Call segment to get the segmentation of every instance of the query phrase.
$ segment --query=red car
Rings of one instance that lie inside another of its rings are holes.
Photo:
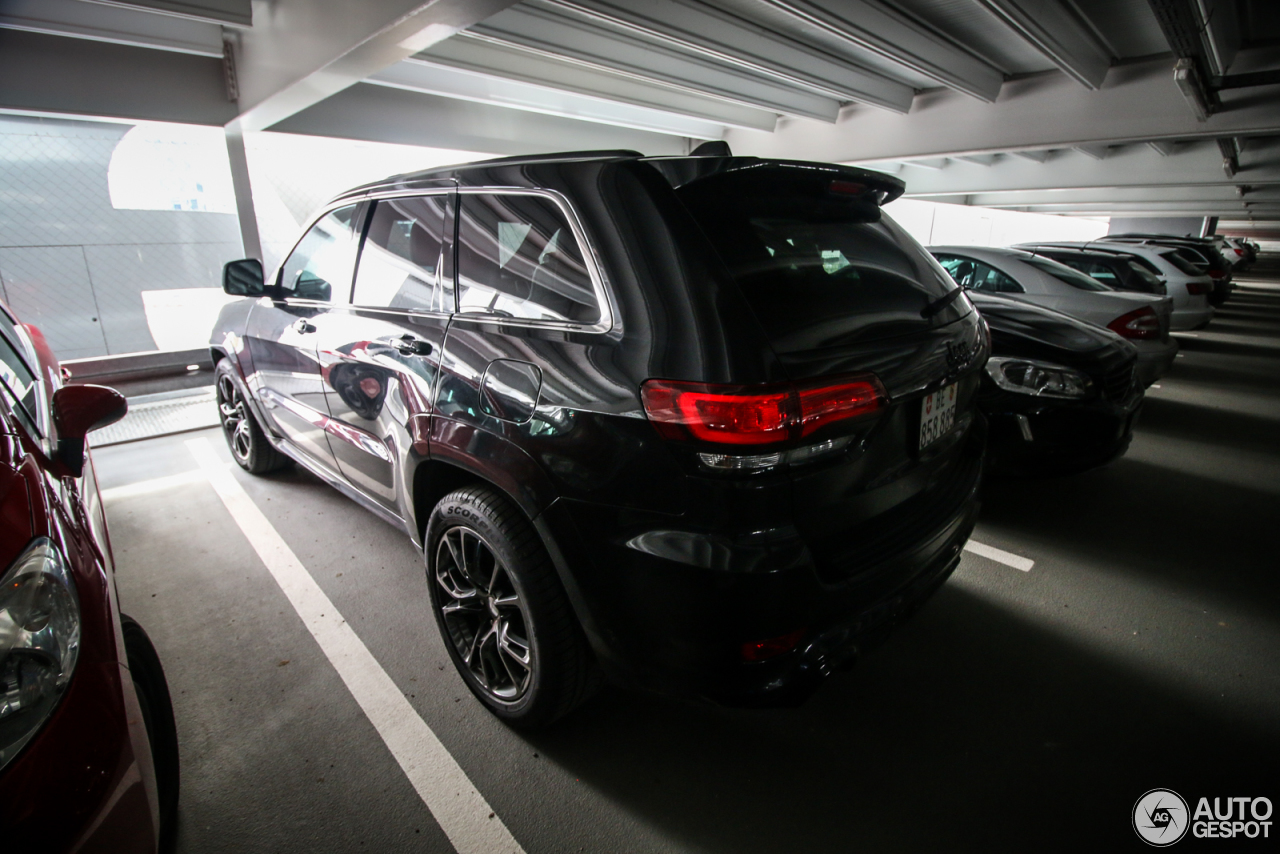
[[[169,693],[158,656],[140,625],[119,613],[112,555],[102,506],[85,440],[86,433],[120,419],[126,412],[125,399],[112,389],[88,385],[63,385],[59,365],[37,328],[22,325],[0,304],[0,847],[7,851],[157,852],[172,844],[178,789],[177,739]]]

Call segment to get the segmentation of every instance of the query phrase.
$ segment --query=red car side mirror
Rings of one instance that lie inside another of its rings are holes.
[[[53,418],[58,437],[57,460],[71,472],[72,476],[79,477],[83,471],[85,456],[85,437],[90,432],[118,421],[126,415],[128,407],[126,399],[114,389],[95,385],[68,385],[57,390],[52,397]]]

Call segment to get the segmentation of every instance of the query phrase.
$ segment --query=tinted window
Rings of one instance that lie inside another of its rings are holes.
[[[543,196],[508,194],[464,194],[460,196],[458,239],[458,310],[527,319],[591,323],[600,320],[601,314],[582,252],[559,206]]]
[[[1188,257],[1182,254],[1177,249],[1160,255],[1181,272],[1190,276],[1201,276],[1205,274],[1205,268],[1195,263]]]
[[[938,260],[944,268],[961,287],[982,292],[995,293],[1023,293],[1024,289],[1009,276],[989,265],[976,260],[959,256],[945,255],[938,255]]]
[[[1154,293],[1164,293],[1164,283],[1160,276],[1148,270],[1144,259],[1134,259],[1127,260],[1128,267],[1131,272],[1131,279],[1144,283],[1147,291]]]
[[[1074,259],[1057,259],[1066,265],[1113,288],[1120,288],[1122,284],[1116,271],[1109,266],[1095,261],[1078,261]]]
[[[676,191],[737,283],[771,341],[783,348],[833,344],[832,329],[847,329],[850,335],[888,337],[916,328],[948,323],[970,308],[965,300],[953,302],[951,309],[926,317],[921,311],[955,287],[927,251],[879,209],[873,190],[832,170],[766,166],[732,171],[697,180]]]
[[[451,294],[447,294],[440,281],[438,268],[442,246],[445,211],[449,195],[440,194],[421,197],[384,200],[377,202],[370,220],[358,265],[353,300],[356,305],[439,312],[453,311]]]
[[[1113,289],[1093,278],[1056,261],[1038,256],[1026,256],[1018,259],[1029,265],[1035,267],[1064,282],[1078,289],[1089,291],[1109,291]]]
[[[333,300],[335,292],[343,299],[349,289],[354,259],[354,242],[351,231],[351,221],[356,208],[352,205],[338,209],[326,215],[307,232],[282,267],[278,281],[286,297],[327,302]]]
[[[37,384],[36,372],[37,368],[27,353],[28,349],[22,341],[22,335],[4,312],[0,310],[0,390],[3,394],[4,404],[34,437],[42,437],[43,431],[37,426],[40,422],[39,396],[40,390]]]

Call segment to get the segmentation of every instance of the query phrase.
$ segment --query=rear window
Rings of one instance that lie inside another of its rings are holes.
[[[840,178],[839,172],[766,167],[719,174],[681,187],[676,191],[740,287],[771,340],[784,347],[820,338],[827,344],[839,343],[826,332],[842,317],[859,316],[867,320],[848,330],[859,337],[883,337],[950,322],[970,310],[966,300],[953,301],[951,307],[925,317],[922,310],[957,287],[946,273],[920,245],[879,209],[874,190]]]
[[[1109,291],[1113,289],[1093,278],[1054,260],[1038,256],[1019,257],[1023,262],[1040,270],[1078,289],[1089,291]]]
[[[1161,257],[1167,261],[1182,273],[1191,276],[1200,276],[1205,274],[1205,269],[1195,263],[1189,258],[1179,253],[1179,251],[1175,250],[1166,253],[1162,253]]]

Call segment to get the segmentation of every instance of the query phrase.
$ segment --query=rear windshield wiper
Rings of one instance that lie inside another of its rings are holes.
[[[923,318],[929,318],[937,314],[957,299],[964,290],[962,287],[957,287],[940,297],[932,301],[922,309],[920,313]]]

